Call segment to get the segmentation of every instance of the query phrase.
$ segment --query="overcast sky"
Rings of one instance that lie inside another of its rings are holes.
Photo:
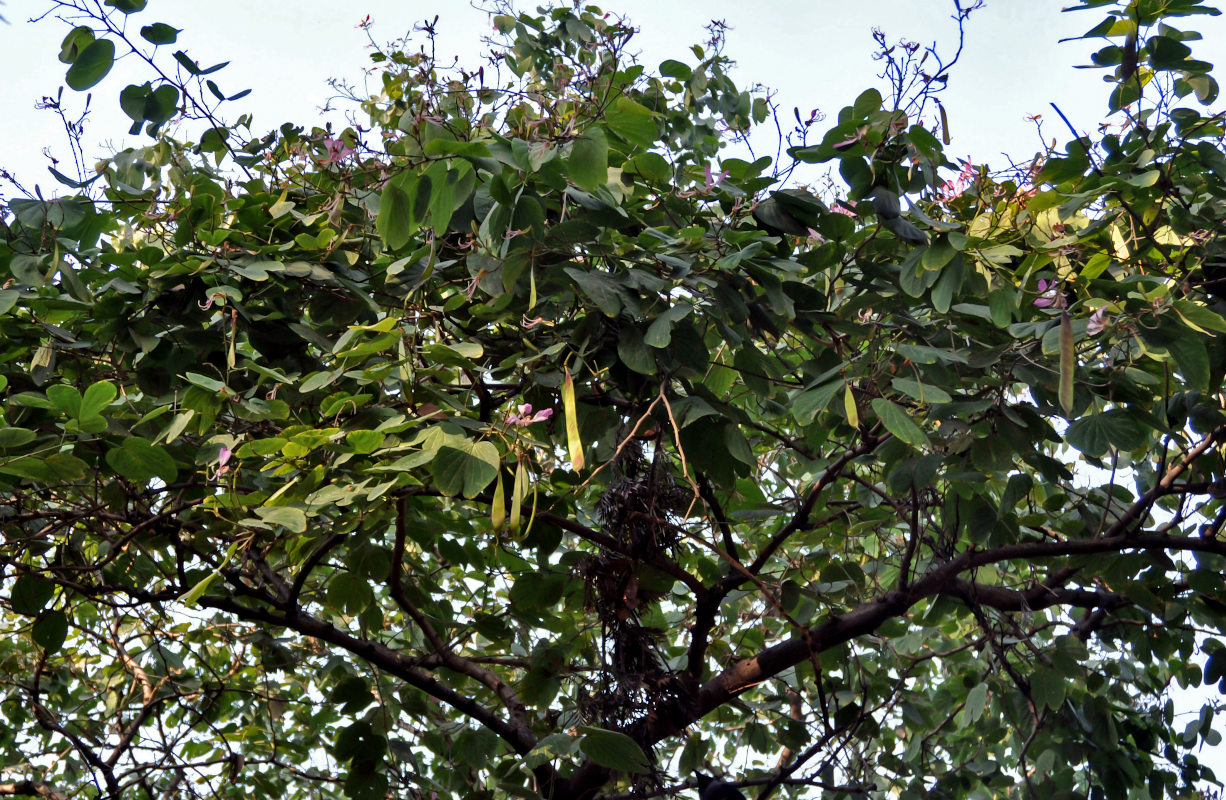
[[[272,129],[289,120],[308,125],[321,121],[320,109],[329,95],[326,79],[341,78],[360,85],[368,51],[359,22],[369,13],[379,42],[395,39],[437,12],[440,60],[458,57],[461,64],[480,64],[481,38],[490,30],[487,15],[462,0],[426,3],[409,0],[297,0],[293,4],[234,0],[152,0],[145,11],[132,17],[134,26],[159,21],[184,29],[177,44],[204,65],[229,60],[231,65],[214,76],[224,92],[254,91],[229,113],[252,112],[256,131]],[[667,58],[694,61],[687,46],[705,40],[704,24],[718,18],[729,24],[727,53],[738,62],[734,75],[740,85],[763,84],[771,88],[783,111],[819,109],[831,119],[863,89],[877,84],[872,28],[882,28],[891,42],[901,37],[935,45],[948,58],[957,43],[952,0],[760,0],[751,7],[745,0],[611,0],[601,7],[626,17],[641,30],[632,47],[650,68]],[[1100,19],[1095,12],[1060,13],[1061,0],[991,0],[967,22],[967,44],[944,97],[952,132],[951,155],[1004,166],[1003,152],[1023,162],[1041,147],[1030,115],[1043,114],[1044,136],[1065,141],[1069,134],[1047,105],[1055,101],[1080,129],[1092,128],[1106,112],[1106,88],[1099,70],[1075,70],[1099,44],[1057,41],[1084,33]],[[62,155],[64,136],[55,116],[34,109],[35,100],[59,89],[65,67],[55,59],[67,26],[51,17],[33,25],[28,18],[48,8],[42,0],[9,0],[3,11],[11,24],[0,28],[0,74],[5,75],[2,98],[8,131],[0,162],[27,183],[53,188],[41,150],[50,143]],[[149,79],[131,58],[99,85],[85,139],[89,161],[140,138],[125,136],[128,123],[117,108],[117,93],[128,82]],[[1205,58],[1223,52],[1223,23],[1198,17],[1189,26],[1212,32],[1196,49]],[[82,97],[66,91],[69,101],[80,104]]]

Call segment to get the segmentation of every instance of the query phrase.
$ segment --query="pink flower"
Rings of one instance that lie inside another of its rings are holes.
[[[709,165],[704,165],[705,185],[705,192],[709,192],[720,184],[723,180],[727,178],[730,173],[726,170],[721,171],[718,175],[714,175]]]
[[[1100,308],[1092,314],[1087,323],[1086,331],[1089,336],[1095,336],[1102,332],[1106,328],[1109,323],[1109,319],[1106,315],[1106,306]]]
[[[1059,308],[1066,308],[1066,301],[1057,282],[1040,279],[1038,282],[1038,288],[1040,293],[1039,297],[1035,299],[1033,304],[1037,307],[1044,308],[1052,307]]]
[[[342,140],[331,137],[326,137],[323,142],[327,152],[327,157],[323,163],[336,163],[353,154],[354,150],[345,144]]]
[[[523,404],[518,407],[518,412],[507,416],[506,421],[509,425],[520,427],[525,427],[532,424],[545,421],[551,417],[553,413],[553,409],[544,409],[533,415],[533,408],[531,404]]]
[[[956,177],[946,182],[937,190],[937,198],[939,202],[948,203],[960,196],[974,181],[977,176],[977,169],[970,160],[962,162],[963,166]]]
[[[855,212],[846,207],[840,202],[836,202],[831,207],[831,211],[842,215],[854,218],[856,216]]]

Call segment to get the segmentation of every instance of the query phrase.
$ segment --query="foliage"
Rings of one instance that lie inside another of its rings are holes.
[[[171,24],[136,24],[144,0],[109,0],[107,8],[56,4],[73,25],[61,54],[70,88],[99,92],[115,58],[135,54],[150,64],[150,82],[121,89],[119,104],[153,139],[99,163],[94,180],[57,175],[75,194],[9,202],[0,240],[0,515],[3,519],[0,760],[12,793],[244,797],[584,797],[688,788],[693,770],[734,771],[762,797],[1186,797],[1211,776],[1194,751],[1220,740],[1212,702],[1191,723],[1176,718],[1168,689],[1226,680],[1226,647],[1216,636],[1226,612],[1224,337],[1226,177],[1222,115],[1195,110],[1218,93],[1208,63],[1193,59],[1178,18],[1216,12],[1200,0],[1081,0],[1109,17],[1089,31],[1112,86],[1110,123],[1011,175],[948,161],[937,125],[908,117],[869,89],[814,143],[796,141],[785,164],[721,154],[729,142],[772,115],[768,100],[735,87],[718,40],[649,71],[625,55],[632,28],[592,7],[495,14],[495,55],[478,70],[446,70],[407,42],[375,51],[380,87],[364,104],[370,127],[252,133],[248,118],[224,125],[216,71],[177,50]],[[835,167],[847,186],[839,198],[779,183],[799,163]],[[195,142],[171,135],[181,115],[205,121]]]

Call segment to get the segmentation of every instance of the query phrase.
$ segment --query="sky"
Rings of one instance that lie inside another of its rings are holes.
[[[183,29],[177,45],[204,65],[230,60],[230,66],[213,76],[227,94],[249,88],[254,91],[229,113],[252,112],[256,131],[271,130],[289,119],[310,126],[325,118],[320,111],[330,93],[326,80],[338,77],[361,87],[369,50],[359,23],[369,13],[373,36],[381,42],[397,38],[437,12],[440,61],[456,56],[460,64],[479,65],[483,36],[490,31],[487,14],[464,0],[425,3],[418,0],[364,0],[353,3],[318,0],[254,4],[247,0],[151,0],[145,11],[130,18],[136,26],[158,21]],[[881,27],[890,42],[903,38],[935,45],[947,58],[957,46],[952,0],[758,0],[749,14],[745,0],[607,0],[601,8],[626,17],[641,30],[631,46],[649,68],[668,58],[693,61],[688,45],[706,40],[706,22],[719,18],[730,25],[726,53],[738,62],[733,75],[739,85],[761,84],[770,87],[787,120],[792,108],[821,110],[831,120],[864,89],[879,84],[871,31]],[[1105,116],[1107,88],[1099,70],[1075,70],[1097,46],[1085,41],[1059,43],[1059,39],[1081,35],[1100,19],[1094,11],[1060,13],[1062,0],[990,0],[968,20],[966,46],[944,96],[952,137],[949,154],[1003,168],[1006,154],[1026,162],[1043,146],[1030,115],[1042,114],[1043,138],[1066,141],[1070,134],[1048,106],[1054,101],[1081,130],[1091,129]],[[9,0],[1,12],[11,24],[0,27],[0,95],[10,136],[0,151],[0,164],[28,184],[55,190],[42,149],[52,142],[55,154],[66,155],[62,125],[53,113],[34,109],[39,97],[56,95],[65,67],[55,59],[68,26],[51,16],[35,24],[27,20],[49,8],[48,0]],[[134,59],[126,59],[97,88],[85,136],[87,164],[142,138],[125,136],[129,121],[118,111],[117,92],[129,82],[148,79]],[[1226,52],[1226,23],[1195,17],[1195,26],[1208,32],[1199,50],[1211,59],[1214,52]],[[82,97],[69,91],[64,96],[79,109]]]
[[[250,112],[256,133],[271,130],[288,120],[309,127],[329,120],[344,125],[341,114],[320,111],[331,94],[326,81],[335,77],[361,87],[369,53],[366,33],[357,26],[369,14],[376,41],[395,40],[438,13],[437,52],[442,63],[458,57],[460,65],[480,65],[481,38],[491,31],[488,15],[465,0],[297,0],[293,3],[243,0],[150,0],[147,10],[131,18],[135,27],[160,21],[182,29],[177,45],[202,64],[231,63],[214,77],[226,94],[253,89],[245,99],[229,106],[231,117]],[[931,45],[948,57],[957,46],[952,0],[755,0],[605,0],[603,10],[626,16],[641,31],[630,47],[650,69],[669,57],[693,63],[689,45],[706,41],[706,23],[717,18],[729,24],[726,53],[738,63],[732,77],[742,88],[761,83],[771,89],[787,123],[794,106],[805,116],[815,107],[831,120],[863,90],[878,85],[872,29],[881,28],[890,42],[903,38]],[[1091,131],[1105,118],[1108,89],[1099,70],[1077,70],[1102,43],[1058,40],[1082,35],[1102,18],[1094,11],[1060,13],[1067,0],[990,0],[966,22],[966,46],[941,99],[948,112],[952,140],[947,154],[998,167],[1030,160],[1052,138],[1063,144],[1071,135],[1048,105],[1054,102],[1080,131]],[[48,175],[44,148],[64,159],[68,152],[61,123],[54,114],[34,108],[40,96],[55,96],[66,67],[55,58],[69,26],[51,16],[35,24],[27,20],[49,9],[51,0],[7,0],[0,11],[9,24],[0,26],[0,100],[7,132],[0,140],[0,168],[9,170],[31,191],[37,183],[47,197],[66,191]],[[117,95],[124,85],[149,79],[133,58],[125,60],[97,88],[84,139],[87,166],[121,148],[149,140],[125,135],[130,121],[118,110]],[[1194,55],[1213,61],[1226,61],[1226,19],[1194,17],[1182,27],[1202,31],[1205,41],[1192,43]],[[1226,748],[1202,756],[1226,777]],[[1198,710],[1200,695],[1191,692],[1180,703]],[[64,98],[78,112],[82,97],[65,90]],[[17,196],[10,186],[0,184],[0,201]],[[1042,139],[1030,117],[1041,114]]]

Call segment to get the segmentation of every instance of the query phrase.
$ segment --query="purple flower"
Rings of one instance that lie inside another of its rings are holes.
[[[1106,328],[1109,323],[1109,319],[1106,315],[1106,306],[1100,308],[1092,314],[1087,323],[1086,332],[1088,336],[1095,336],[1102,332]]]
[[[544,409],[534,414],[532,404],[523,404],[518,407],[518,412],[508,415],[506,419],[507,424],[519,427],[525,427],[534,423],[546,421],[553,415],[553,409]]]
[[[709,193],[713,189],[719,185],[722,181],[728,177],[729,173],[726,169],[717,174],[719,175],[714,175],[709,165],[704,165],[705,185],[705,192]]]
[[[325,137],[324,142],[327,153],[327,157],[323,163],[337,163],[354,152],[353,148],[346,145],[342,140],[331,137]]]
[[[1057,282],[1040,279],[1038,282],[1039,296],[1033,303],[1036,307],[1045,308],[1051,307],[1060,308],[1066,308],[1066,301]]]

